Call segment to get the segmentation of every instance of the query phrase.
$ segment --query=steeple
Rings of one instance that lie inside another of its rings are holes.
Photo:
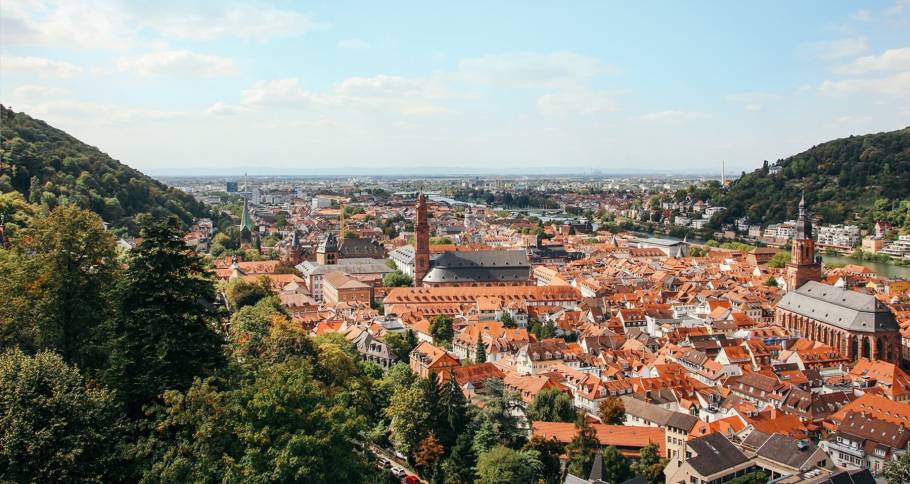
[[[794,239],[803,240],[807,240],[812,239],[812,230],[811,226],[805,205],[805,198],[803,192],[798,207],[798,216],[795,231]]]
[[[244,198],[244,202],[242,210],[240,226],[241,230],[245,228],[252,232],[254,227],[252,220],[250,216],[248,204],[248,200]]]
[[[811,225],[806,207],[804,193],[799,203],[798,214],[792,245],[790,262],[787,267],[787,290],[794,290],[800,287],[808,281],[818,281],[821,277],[821,261],[815,254]]]

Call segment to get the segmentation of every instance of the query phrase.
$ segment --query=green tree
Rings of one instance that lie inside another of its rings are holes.
[[[167,391],[163,397],[164,404],[156,410],[148,435],[137,447],[137,455],[146,464],[142,482],[362,482],[370,475],[363,459],[351,451],[352,443],[364,428],[365,418],[343,402],[336,401],[318,379],[309,362],[303,358],[294,357],[285,362],[262,367],[250,373],[241,370],[227,378],[197,379],[187,392]]]
[[[486,357],[486,350],[484,342],[482,337],[478,337],[478,340],[476,344],[475,351],[475,363],[485,363],[487,358]]]
[[[431,318],[429,328],[431,335],[434,340],[434,344],[445,346],[452,342],[454,336],[453,321],[450,315],[438,315]]]
[[[623,423],[625,418],[625,410],[623,402],[619,397],[607,397],[598,404],[598,415],[603,423],[608,424],[619,425]]]
[[[735,478],[729,481],[730,484],[765,484],[768,480],[768,474],[762,470],[757,470],[759,471],[754,471]],[[907,482],[905,481],[893,481],[889,480],[889,482]]]
[[[789,262],[791,258],[791,254],[787,252],[783,251],[782,252],[778,252],[771,257],[767,263],[767,267],[778,268],[782,268],[786,267]]]
[[[500,433],[492,421],[482,413],[478,413],[476,419],[477,431],[474,433],[472,445],[475,453],[480,454],[487,451],[500,444],[501,440]]]
[[[576,435],[567,446],[566,450],[569,458],[568,467],[568,472],[576,476],[588,476],[595,457],[596,452],[600,449],[600,444],[595,431],[587,422],[583,415],[575,422],[578,430]],[[611,482],[622,482],[620,481],[608,481]]]
[[[275,297],[270,297],[261,300],[252,306],[244,306],[230,316],[230,328],[228,334],[231,347],[238,356],[251,357],[258,357],[263,355],[269,342],[269,337],[272,333],[272,326],[288,318],[280,305],[280,301]]]
[[[34,356],[27,356],[17,348],[0,355],[0,482],[101,482],[119,480],[123,465],[122,442],[125,426],[114,398],[108,391],[86,381],[76,368],[67,364],[58,354],[43,350]]]
[[[576,418],[576,412],[571,397],[565,392],[556,388],[548,388],[542,390],[536,394],[528,408],[528,417],[535,421],[558,422],[573,422]]]
[[[479,456],[476,468],[477,484],[500,484],[523,483],[531,482],[541,466],[535,451],[517,451],[504,446],[497,446]]]
[[[778,283],[776,278],[773,276],[769,276],[765,284],[766,286],[771,287],[778,287]]]
[[[401,362],[408,362],[410,353],[416,346],[416,338],[413,333],[413,330],[409,329],[404,333],[396,333],[390,332],[385,334],[382,338],[388,347],[391,353]]]
[[[550,321],[543,323],[538,320],[534,320],[531,325],[529,331],[536,336],[537,340],[541,340],[556,337],[556,329],[554,324]]]
[[[557,484],[561,482],[562,473],[561,462],[561,457],[565,450],[565,445],[554,439],[549,439],[539,436],[534,436],[523,446],[523,450],[533,450],[538,453],[541,466],[537,478],[545,484]]]
[[[473,434],[467,429],[463,429],[459,435],[449,457],[443,465],[446,484],[470,484],[474,482],[475,469],[477,461],[477,456],[473,448]]]
[[[898,459],[889,461],[885,463],[883,470],[883,475],[888,482],[896,483],[903,482],[910,482],[910,453],[905,453]]]
[[[519,396],[514,392],[507,390],[500,379],[490,378],[484,382],[482,388],[478,390],[477,397],[481,400],[483,407],[475,417],[475,425],[478,429],[474,442],[483,442],[492,432],[493,440],[497,443],[514,447],[522,446],[526,437],[526,432],[522,430],[519,419],[515,415],[514,411],[522,406]],[[482,446],[474,448],[479,452],[486,449]]]
[[[0,293],[5,298],[0,307],[0,343],[10,346],[19,346],[27,350],[52,349],[60,353],[64,360],[85,369],[97,369],[103,366],[104,335],[100,327],[111,315],[109,300],[117,270],[114,240],[97,215],[72,205],[63,205],[36,219],[22,231],[13,250],[0,250]]]
[[[136,415],[141,407],[168,389],[186,390],[195,377],[208,374],[223,363],[222,340],[214,331],[215,321],[210,305],[214,298],[214,290],[210,275],[201,258],[184,244],[178,220],[172,218],[164,221],[147,221],[142,228],[143,241],[130,252],[129,265],[118,284],[119,313],[110,332],[115,335],[112,342],[107,381],[118,390],[118,397],[124,401],[130,414]]]
[[[411,277],[407,275],[396,269],[395,271],[388,273],[383,276],[383,287],[408,287],[412,285],[413,281]]]
[[[246,306],[254,305],[263,299],[273,295],[273,292],[267,278],[262,278],[255,283],[247,281],[241,278],[235,278],[227,283],[225,287],[225,294],[228,303],[232,311],[236,311]]]
[[[603,460],[603,476],[605,481],[610,482],[623,482],[632,476],[632,472],[628,460],[616,446],[609,446],[604,449],[602,454]]]
[[[393,394],[385,411],[390,420],[391,440],[397,450],[407,455],[411,453],[425,436],[428,430],[428,423],[432,417],[425,393],[422,388],[415,384],[397,389]]]
[[[631,470],[634,475],[639,475],[643,476],[647,479],[649,484],[659,484],[664,482],[664,476],[663,471],[668,461],[661,457],[659,451],[659,447],[653,443],[643,447],[640,453],[640,458],[631,465]]]
[[[439,399],[438,410],[442,417],[437,419],[436,433],[447,449],[453,448],[459,433],[463,432],[468,423],[468,406],[467,401],[453,374],[449,373],[448,380],[442,386],[439,392]]]
[[[517,327],[511,315],[508,311],[504,311],[500,319],[504,327],[508,328],[512,328]]]

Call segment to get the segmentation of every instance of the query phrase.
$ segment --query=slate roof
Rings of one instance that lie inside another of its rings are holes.
[[[876,480],[868,469],[859,469],[857,470],[842,471],[825,478],[815,481],[811,481],[811,484],[876,484]]]
[[[899,327],[893,313],[881,302],[871,295],[859,292],[838,288],[814,281],[810,281],[794,291],[790,291],[778,302],[777,307],[847,330],[865,332],[888,331],[897,331]]]
[[[338,270],[350,275],[363,274],[383,274],[394,272],[380,259],[365,259],[341,259],[338,264],[319,264],[314,261],[305,261],[295,267],[306,275],[324,275]]]
[[[699,475],[706,477],[746,462],[750,460],[721,433],[717,432],[691,440],[686,444],[697,455],[686,460]]]
[[[647,403],[632,397],[624,396],[622,398],[626,413],[656,423],[661,426],[669,426],[682,429],[688,432],[700,421],[697,417],[684,413],[672,411],[659,406]]]
[[[526,281],[530,279],[531,270],[527,255],[524,250],[492,250],[488,251],[457,252],[453,251],[441,253],[431,258],[429,271],[423,280],[432,283],[467,282]]]
[[[796,469],[801,469],[812,455],[817,449],[817,445],[809,441],[803,441],[805,445],[802,449],[797,445],[798,440],[781,434],[772,434],[758,450],[757,455],[771,461]]]

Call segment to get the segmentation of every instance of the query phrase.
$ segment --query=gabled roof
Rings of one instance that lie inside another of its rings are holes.
[[[809,281],[801,287],[788,293],[778,302],[777,307],[789,311],[838,327],[854,331],[868,332],[883,331],[898,331],[898,325],[894,316],[887,306],[871,295],[855,291],[843,289],[813,281]]]
[[[719,433],[714,433],[688,441],[687,446],[697,455],[685,461],[697,472],[702,476],[706,477],[747,462],[748,458],[724,436]]]

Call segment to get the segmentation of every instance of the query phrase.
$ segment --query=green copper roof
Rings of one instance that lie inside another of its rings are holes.
[[[254,226],[252,220],[249,213],[248,204],[247,200],[244,200],[241,219],[240,227],[241,229],[246,228],[253,232]]]

